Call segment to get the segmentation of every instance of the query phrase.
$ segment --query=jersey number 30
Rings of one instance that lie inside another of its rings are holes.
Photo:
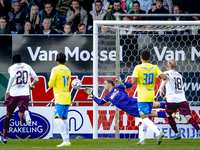
[[[148,74],[146,73],[142,74],[146,77],[143,79],[144,81],[143,85],[152,84],[153,84],[154,80],[154,73],[150,73]]]

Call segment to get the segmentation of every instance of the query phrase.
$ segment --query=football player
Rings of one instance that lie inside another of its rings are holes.
[[[188,102],[187,101],[185,97],[185,93],[183,89],[183,82],[181,74],[180,74],[176,71],[175,70],[176,66],[176,62],[174,59],[170,59],[167,63],[167,67],[168,71],[165,71],[164,74],[168,75],[168,79],[161,83],[160,92],[161,97],[164,93],[165,94],[163,91],[164,86],[166,85],[166,96],[165,98],[167,102],[166,104],[166,108],[167,116],[169,123],[171,127],[175,133],[175,137],[174,138],[175,140],[180,139],[181,139],[181,137],[177,129],[176,123],[174,119],[172,117],[172,113],[179,109],[180,113],[180,114],[184,115],[187,121],[188,122],[196,129],[200,137],[200,128],[196,121],[192,118],[191,113]]]
[[[64,65],[66,61],[66,55],[63,53],[59,53],[58,55],[57,53],[56,60],[58,65],[51,70],[50,80],[49,80],[48,84],[51,89],[53,86],[53,90],[55,102],[55,107],[54,111],[55,117],[55,122],[58,126],[59,131],[60,130],[63,141],[60,145],[57,145],[57,147],[61,147],[70,146],[71,144],[69,141],[68,124],[67,120],[69,107],[71,104],[71,95],[69,89],[71,81],[71,72],[69,68]]]
[[[30,115],[28,110],[29,102],[29,89],[32,90],[34,89],[34,85],[38,82],[38,78],[36,74],[32,68],[27,64],[22,62],[21,56],[20,54],[17,54],[13,55],[13,65],[9,67],[8,71],[10,75],[10,77],[5,95],[5,101],[4,103],[7,107],[7,111],[6,116],[4,120],[3,131],[3,138],[1,135],[0,138],[1,142],[5,144],[7,143],[7,134],[10,121],[11,118],[13,113],[17,106],[18,106],[20,119],[22,123],[27,123],[27,125],[31,125],[31,120]],[[31,76],[34,80],[31,84],[30,82],[30,78]]]

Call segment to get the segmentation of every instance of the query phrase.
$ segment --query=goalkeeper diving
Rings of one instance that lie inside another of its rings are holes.
[[[124,83],[118,80],[117,79],[114,83],[112,79],[108,79],[104,80],[104,90],[110,92],[102,99],[100,99],[96,97],[92,94],[92,89],[88,87],[85,88],[85,92],[99,105],[105,104],[106,103],[110,101],[112,104],[134,117],[140,117],[139,110],[138,112],[138,107],[137,98],[129,97],[125,90],[126,89],[130,88],[134,85],[133,84],[128,82],[124,82]],[[149,114],[149,117],[156,117],[167,118],[166,113],[167,112],[163,112],[151,111],[151,114]],[[153,102],[153,108],[160,108],[165,109],[165,103]],[[173,116],[177,119],[181,120],[180,114],[178,113],[177,113]],[[116,86],[113,85],[115,84]]]

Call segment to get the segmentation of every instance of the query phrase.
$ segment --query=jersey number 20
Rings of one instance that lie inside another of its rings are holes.
[[[26,71],[17,71],[16,76],[17,76],[16,80],[16,84],[26,84],[28,80],[28,72]]]

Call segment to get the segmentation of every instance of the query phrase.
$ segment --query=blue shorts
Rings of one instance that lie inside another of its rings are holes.
[[[138,102],[138,107],[140,116],[144,114],[151,114],[151,113],[153,106],[153,102]]]
[[[71,105],[66,105],[58,104],[59,103],[55,104],[54,109],[54,116],[60,118],[64,117],[67,118],[68,117],[68,113],[69,107]]]

